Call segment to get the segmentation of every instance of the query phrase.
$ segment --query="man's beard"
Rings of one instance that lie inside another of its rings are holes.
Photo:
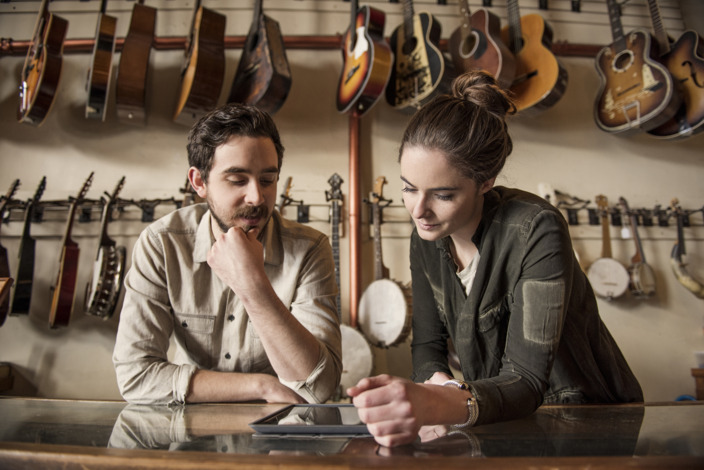
[[[261,205],[257,206],[245,206],[236,210],[229,220],[233,221],[242,218],[248,219],[257,218],[267,221],[269,217],[269,211],[267,205]],[[226,233],[229,229],[235,225],[234,221],[227,225],[217,214],[208,200],[208,206],[213,217],[221,230]],[[241,228],[246,232],[247,232],[255,226],[246,225]]]

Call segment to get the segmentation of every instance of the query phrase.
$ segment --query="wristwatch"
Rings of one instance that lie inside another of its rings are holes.
[[[467,407],[469,416],[466,422],[462,424],[452,425],[451,427],[454,429],[461,429],[473,426],[476,422],[478,418],[479,412],[477,400],[473,397],[467,398]],[[455,386],[461,390],[470,390],[469,386],[466,382],[455,379],[446,381],[441,385],[445,386],[449,386],[447,385]]]

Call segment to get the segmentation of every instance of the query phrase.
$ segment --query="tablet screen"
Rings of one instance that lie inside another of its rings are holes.
[[[320,404],[316,405],[289,405],[265,417],[250,424],[252,428],[261,433],[294,434],[369,434],[366,426],[360,419],[354,406],[350,404]]]

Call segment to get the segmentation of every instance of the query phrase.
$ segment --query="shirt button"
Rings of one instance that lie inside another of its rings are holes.
[[[230,321],[234,321],[235,317],[233,314],[231,314],[228,316],[228,320]]]
[[[225,356],[226,359],[230,359],[231,357],[230,353],[226,353]]]

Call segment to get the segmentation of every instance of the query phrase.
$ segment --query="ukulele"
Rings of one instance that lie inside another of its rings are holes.
[[[597,195],[596,200],[600,213],[602,232],[602,250],[601,257],[592,263],[587,271],[587,276],[596,295],[607,300],[612,300],[624,294],[629,287],[630,277],[625,267],[619,262],[612,257],[610,235],[610,229],[608,217],[609,210],[607,196]]]
[[[69,207],[68,218],[62,245],[62,249],[59,264],[59,269],[56,283],[53,288],[53,295],[49,319],[49,328],[55,328],[68,326],[73,305],[78,267],[79,249],[78,244],[71,239],[71,233],[75,214],[78,206],[83,200],[92,182],[94,173],[91,172],[78,194],[71,202]]]
[[[24,224],[18,252],[18,265],[15,286],[12,301],[11,312],[14,314],[28,314],[30,307],[34,273],[35,257],[35,247],[36,243],[35,239],[31,237],[30,232],[31,223],[37,206],[46,186],[46,177],[43,177],[38,186],[33,196],[26,204],[24,218]]]
[[[509,88],[515,76],[516,62],[511,52],[500,37],[501,31],[500,18],[485,8],[480,8],[471,14],[468,0],[459,0],[459,6],[462,23],[450,36],[448,46],[456,71],[483,70],[495,77],[499,85],[503,88]]]
[[[88,95],[85,113],[85,118],[105,120],[112,70],[112,62],[115,46],[115,38],[117,19],[106,14],[107,0],[102,0],[93,48],[92,65],[88,73],[88,80],[87,85]]]
[[[227,102],[242,103],[254,106],[271,114],[275,113],[281,108],[287,97],[291,87],[291,74],[279,23],[262,12],[262,0],[256,0],[253,20],[246,40]]]
[[[53,104],[61,73],[63,46],[68,26],[68,22],[48,11],[48,0],[42,0],[34,31],[21,74],[20,89],[20,100],[17,116],[20,123],[26,123],[38,126],[44,122]]]
[[[636,214],[630,211],[627,202],[622,196],[619,201],[623,209],[623,213],[629,218],[630,223],[636,248],[636,252],[632,258],[628,271],[630,278],[629,289],[631,293],[637,298],[645,299],[651,297],[655,292],[656,284],[654,270],[646,261],[637,227],[638,223]]]
[[[116,81],[116,90],[115,101],[118,119],[122,122],[142,125],[146,125],[146,85],[149,68],[150,53],[154,40],[156,21],[156,9],[143,5],[144,0],[140,0],[134,5],[128,32],[125,38],[121,52]]]
[[[673,118],[681,102],[681,96],[675,92],[672,78],[666,67],[653,59],[653,46],[651,34],[637,28],[626,35],[623,31],[619,11],[619,6],[615,0],[607,0],[613,40],[611,44],[601,49],[596,55],[596,68],[601,81],[594,108],[594,116],[597,126],[604,132],[629,134],[643,130],[647,131],[657,127]]]
[[[380,98],[390,78],[393,55],[389,46],[384,39],[385,13],[375,8],[367,6],[358,7],[358,0],[351,0],[351,21],[342,42],[343,68],[338,82],[336,103],[338,111],[342,113],[352,111],[361,116],[369,110]]]
[[[16,178],[11,185],[6,194],[0,201],[0,227],[2,224],[5,211],[9,203],[20,184],[20,180]],[[0,278],[5,279],[10,277],[10,269],[7,254],[7,250],[4,246],[0,245]],[[5,296],[0,303],[0,326],[3,324],[10,310],[9,296]],[[7,290],[12,285],[11,284],[7,286]]]
[[[510,91],[514,98],[517,110],[525,115],[534,115],[551,107],[559,101],[567,87],[568,77],[567,71],[557,59],[550,49],[552,41],[553,33],[551,26],[539,14],[520,15],[518,0],[508,0],[508,24],[502,28],[502,39],[512,53],[516,63],[514,79],[510,87]]]
[[[224,40],[226,17],[214,11],[201,6],[199,0],[195,0],[191,31],[186,46],[185,61],[181,71],[181,85],[173,120],[178,123],[191,125],[198,116],[214,108],[219,97],[224,77],[225,65]]]
[[[386,100],[392,106],[402,111],[412,112],[440,93],[448,91],[454,74],[452,63],[445,60],[438,46],[441,34],[441,24],[434,16],[426,12],[414,13],[412,0],[403,0],[403,23],[394,30],[390,39],[390,47],[394,54],[394,60],[386,92]]]
[[[659,49],[659,61],[665,65],[673,78],[676,88],[682,96],[682,102],[674,117],[657,127],[648,131],[651,136],[666,139],[679,139],[688,137],[704,130],[704,56],[704,40],[693,30],[685,31],[671,47],[669,38],[663,27],[658,5],[656,0],[648,0],[652,24],[654,31],[654,37]]]
[[[126,247],[122,246],[117,246],[115,241],[108,236],[107,229],[111,214],[119,193],[124,185],[125,177],[123,176],[112,193],[105,202],[103,209],[99,245],[95,261],[93,266],[92,281],[88,283],[86,287],[84,304],[86,313],[106,319],[110,318],[113,314],[119,298],[125,272]]]
[[[343,179],[335,172],[328,180],[331,189],[326,191],[326,201],[331,202],[331,213],[332,233],[331,242],[335,267],[335,277],[338,288],[337,299],[337,310],[338,320],[341,320],[341,305],[340,282],[340,269],[339,246],[339,233],[340,215],[342,200],[342,193],[340,189]]]
[[[704,285],[687,271],[687,263],[683,260],[686,253],[683,227],[684,223],[685,214],[679,205],[679,201],[676,198],[671,201],[671,207],[677,219],[677,240],[672,249],[670,259],[671,267],[678,281],[698,298],[704,299]]]

